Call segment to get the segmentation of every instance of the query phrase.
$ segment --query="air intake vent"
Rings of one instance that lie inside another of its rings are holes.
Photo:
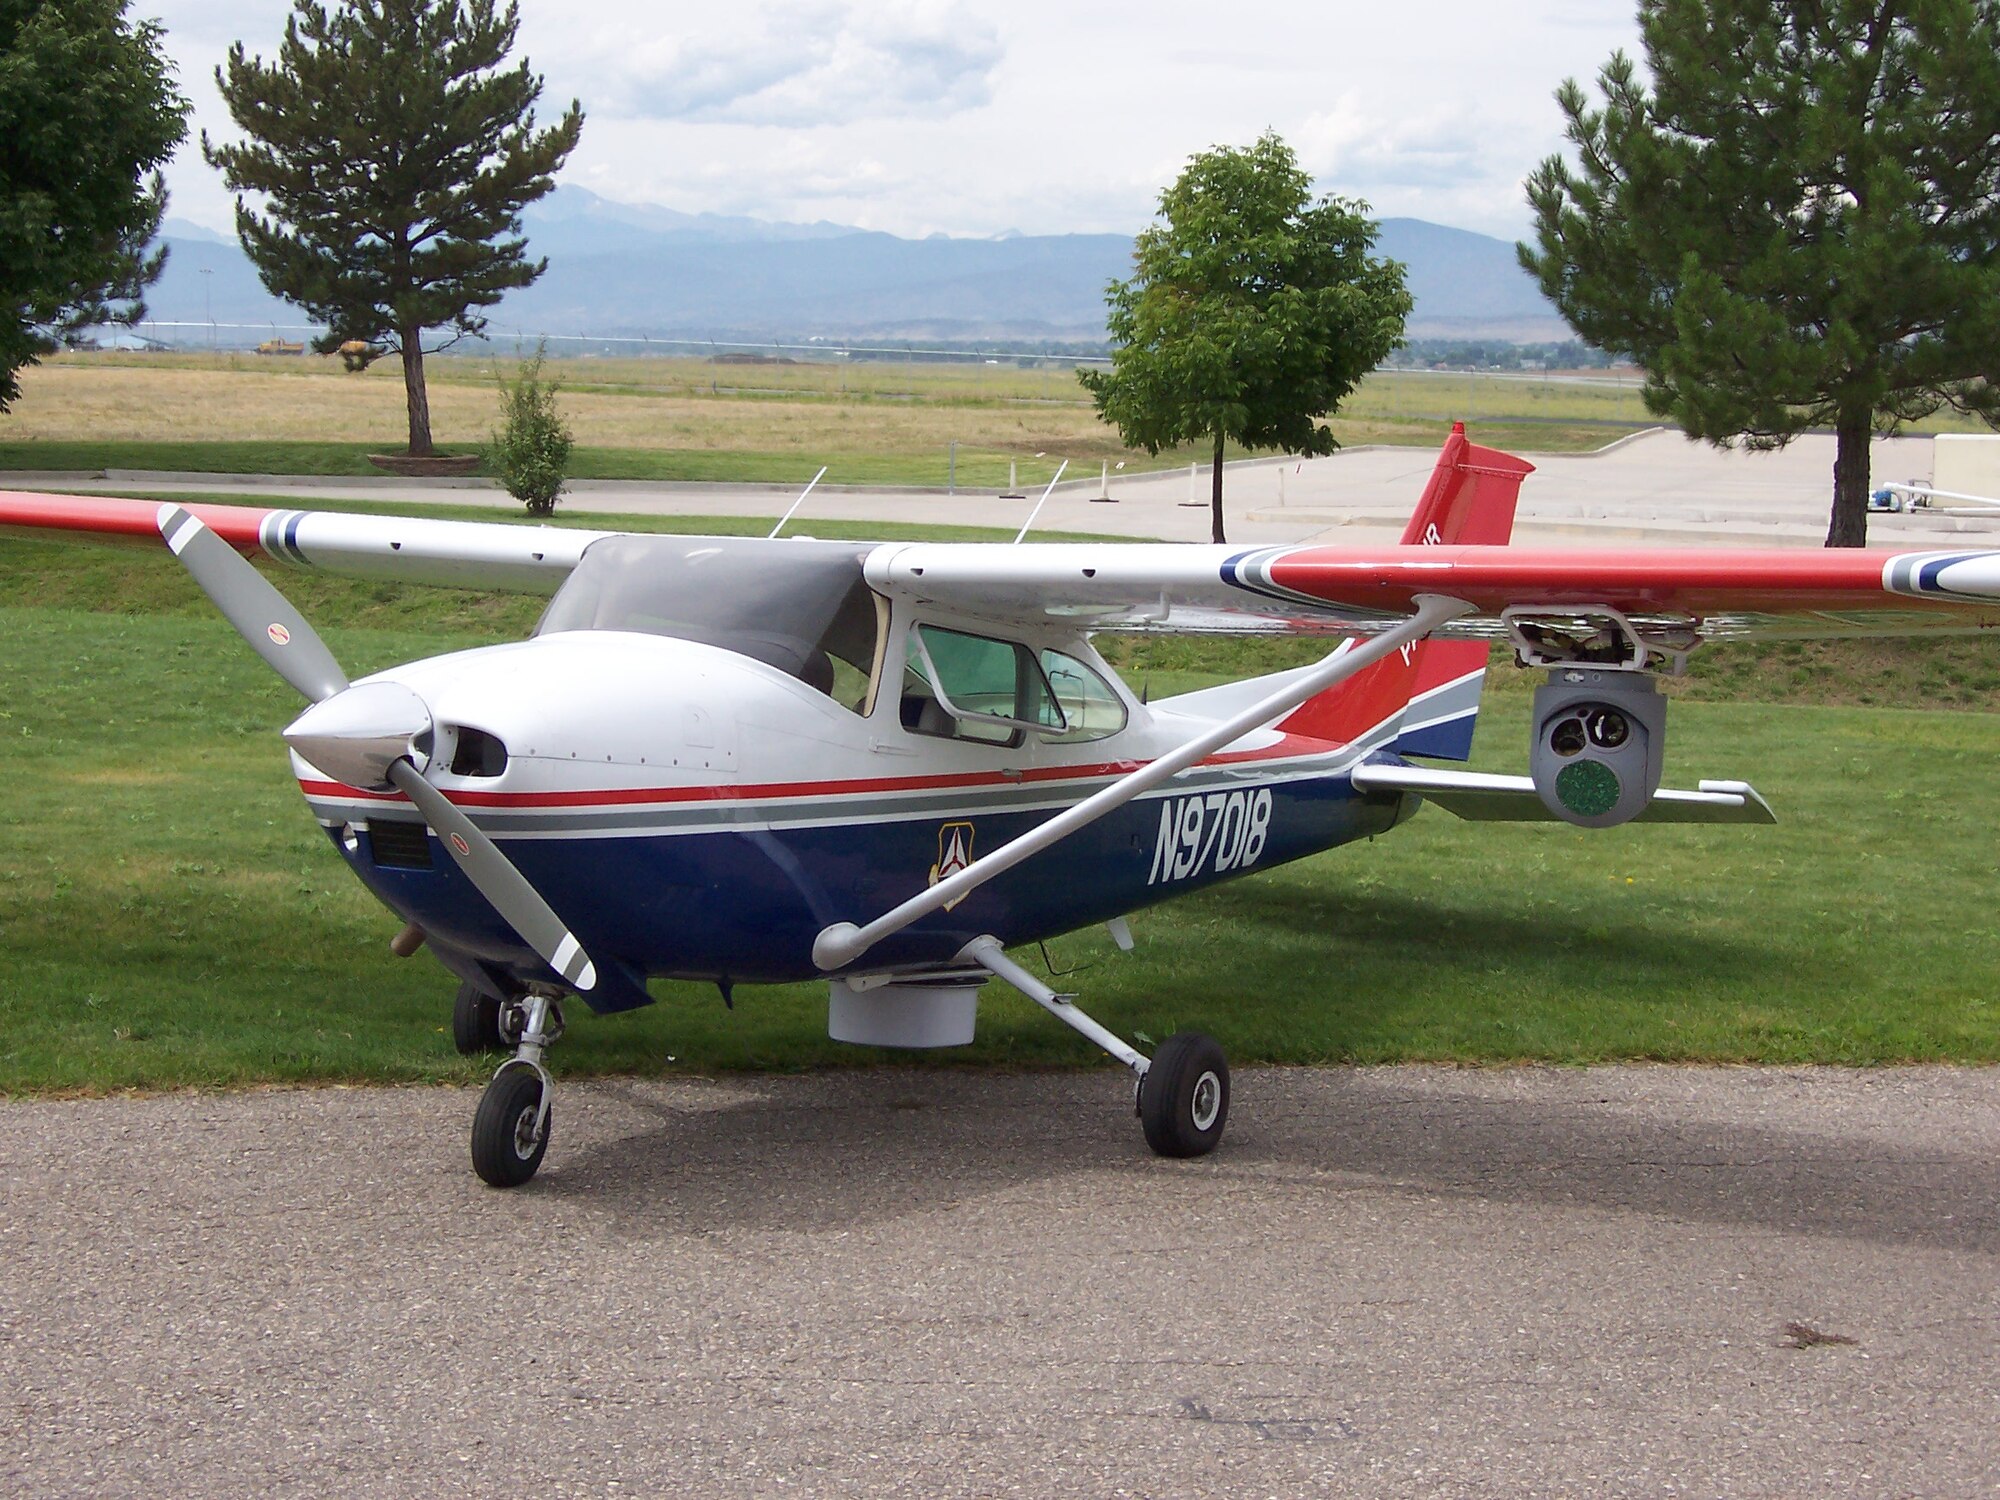
[[[409,869],[431,869],[433,864],[427,825],[420,822],[396,820],[370,821],[368,831],[374,862],[380,866]]]
[[[473,727],[459,727],[456,734],[456,745],[450,767],[451,774],[468,777],[497,777],[505,773],[508,757],[503,741],[490,733]]]

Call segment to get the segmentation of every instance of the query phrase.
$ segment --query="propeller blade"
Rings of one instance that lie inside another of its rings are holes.
[[[409,798],[444,842],[467,877],[500,914],[556,972],[581,993],[595,987],[597,977],[594,965],[562,920],[498,847],[407,760],[397,760],[387,767],[388,780]]]
[[[319,702],[347,688],[348,679],[322,640],[293,606],[251,564],[184,508],[169,503],[161,505],[155,521],[167,544],[222,613],[266,663],[307,699]]]

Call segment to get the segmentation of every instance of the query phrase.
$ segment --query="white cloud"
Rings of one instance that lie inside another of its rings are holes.
[[[985,104],[991,96],[990,75],[1003,54],[995,28],[956,0],[878,0],[874,3],[829,3],[825,0],[772,0],[763,4],[735,6],[651,35],[634,36],[630,24],[602,23],[555,41],[565,71],[589,78],[598,107],[615,116],[792,127],[834,126],[862,119],[946,114]]]
[[[546,78],[545,117],[580,98],[588,121],[565,176],[613,199],[776,219],[828,219],[908,235],[1135,231],[1190,155],[1220,143],[1247,145],[1268,127],[1287,138],[1324,191],[1365,198],[1378,215],[1410,215],[1514,238],[1528,227],[1521,178],[1561,143],[1561,118],[1550,97],[1563,77],[1590,80],[1615,48],[1637,49],[1631,0],[1550,0],[1504,8],[1479,0],[1402,0],[1393,8],[1276,0],[1230,0],[1224,30],[1211,0],[730,0],[522,0],[521,51]],[[226,137],[232,129],[208,76],[234,39],[270,57],[291,6],[280,0],[143,0],[136,9],[160,14],[200,124]],[[190,143],[170,173],[174,214],[227,229],[229,198]]]

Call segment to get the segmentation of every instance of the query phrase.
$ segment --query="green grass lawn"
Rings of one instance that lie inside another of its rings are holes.
[[[1578,829],[1465,825],[1432,808],[1393,834],[1141,913],[1130,957],[1093,932],[1051,945],[1096,1014],[1115,1028],[1157,1037],[1190,1025],[1216,1033],[1239,1061],[1612,1059],[1870,1062],[2000,1059],[1994,915],[2000,889],[1988,830],[2000,809],[2000,718],[1984,713],[1684,702],[1676,706],[1669,780],[1750,775],[1781,813],[1777,829]],[[349,876],[302,806],[275,733],[298,706],[162,557],[7,543],[0,565],[0,1022],[0,1090],[14,1092],[319,1080],[475,1079],[487,1068],[457,1058],[446,1034],[452,981],[427,956],[400,962],[385,947],[398,924]],[[709,988],[662,984],[651,1011],[603,1020],[580,1015],[557,1057],[563,1072],[796,1067],[895,1058],[826,1041],[823,986],[741,990],[730,1013]],[[518,634],[534,604],[282,575],[355,674],[396,660]],[[980,1042],[942,1061],[1093,1064],[1097,1053],[996,984],[982,1007]],[[1481,719],[1478,766],[1514,770],[1524,761],[1526,694],[1499,691]],[[1214,678],[1200,654],[1156,671],[1156,693]]]

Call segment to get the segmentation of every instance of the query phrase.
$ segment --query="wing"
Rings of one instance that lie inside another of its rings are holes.
[[[593,541],[616,533],[537,525],[192,504],[183,507],[242,554],[359,578],[552,595]],[[31,536],[61,534],[80,539],[161,547],[156,518],[160,502],[0,491],[0,534]]]
[[[1437,632],[1446,636],[1499,637],[1506,631],[1505,613],[1561,616],[1611,608],[1656,636],[1692,633],[1702,639],[1966,632],[2000,627],[2000,551],[1891,551],[1852,549],[1555,549],[1489,545],[1299,546],[1252,549],[1184,545],[1115,544],[912,544],[878,549],[867,565],[870,582],[882,590],[995,621],[1062,621],[1095,631],[1376,633],[1408,617],[1419,595],[1442,595],[1467,602],[1473,611]]]
[[[912,543],[877,546],[867,560],[868,581],[884,592],[1000,623],[1060,622],[1079,628],[1194,633],[1376,633],[1408,617],[1419,594],[1448,595],[1474,607],[1440,635],[1492,639],[1506,633],[1505,613],[1616,609],[1652,634],[1724,639],[1758,636],[1843,636],[1975,631],[2000,627],[2000,551],[1529,548],[1488,545],[1294,546],[1251,549],[1152,543],[1023,544]],[[591,543],[615,532],[535,525],[214,505],[185,506],[240,553],[370,579],[546,594],[560,586]],[[159,546],[155,502],[0,491],[0,534],[51,535]],[[774,557],[791,543],[773,540]]]

